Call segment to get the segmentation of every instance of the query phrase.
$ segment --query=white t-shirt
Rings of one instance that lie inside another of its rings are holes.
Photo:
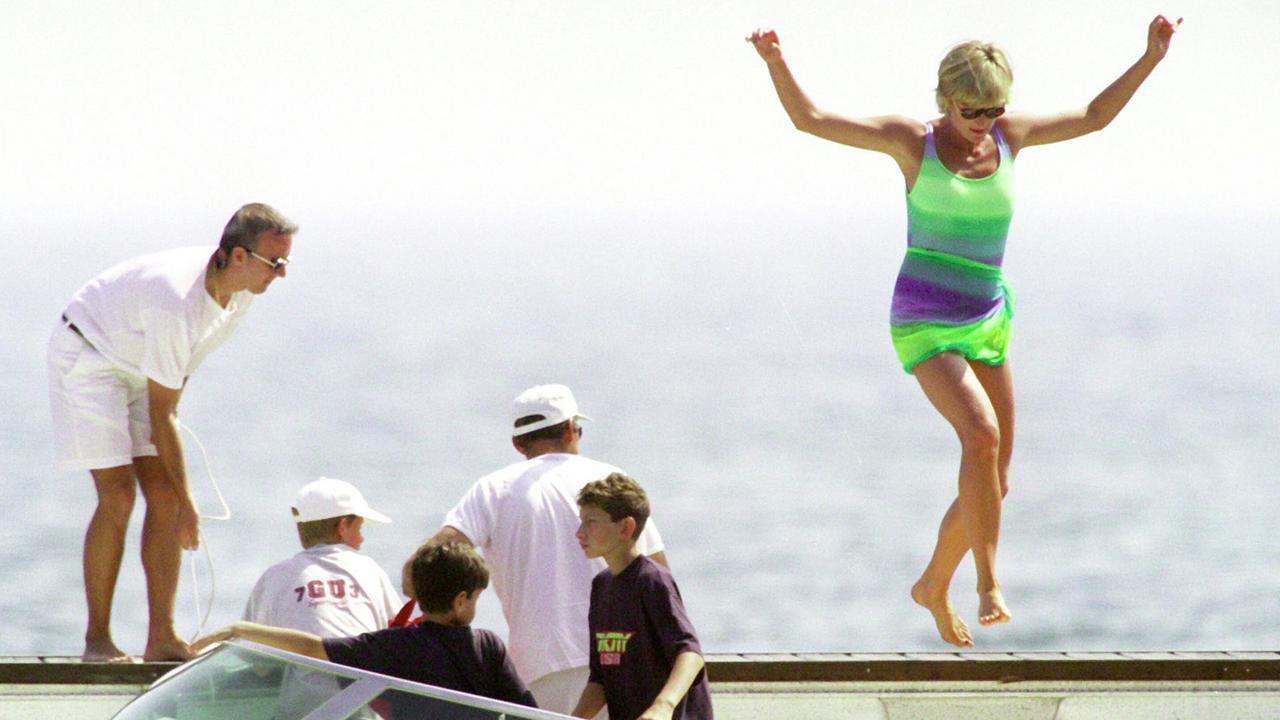
[[[324,638],[349,637],[386,628],[403,603],[398,592],[383,569],[372,559],[344,544],[323,544],[306,549],[268,569],[256,583],[243,615],[243,620],[273,626],[302,630]]]
[[[126,372],[145,377],[171,389],[179,389],[204,358],[230,335],[246,313],[254,295],[248,291],[234,292],[225,309],[219,306],[204,288],[207,265],[216,247],[191,247],[160,252],[131,259],[109,269],[84,285],[73,297],[64,314],[98,352]]]
[[[486,557],[495,591],[509,627],[508,650],[521,678],[530,683],[549,673],[589,664],[588,619],[592,578],[607,566],[602,558],[587,560],[575,536],[580,523],[576,495],[583,486],[620,470],[616,467],[573,454],[552,453],[517,463],[479,479],[445,518],[444,524],[464,533]],[[663,550],[661,536],[651,518],[636,543],[639,551],[647,556]]]

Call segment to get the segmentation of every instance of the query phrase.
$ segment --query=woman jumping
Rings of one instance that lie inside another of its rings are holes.
[[[894,289],[890,318],[892,341],[904,369],[915,376],[928,400],[955,429],[961,444],[958,496],[943,517],[932,559],[910,591],[914,601],[930,611],[943,640],[961,647],[973,646],[971,632],[949,602],[949,585],[959,563],[970,549],[976,566],[980,624],[989,625],[1010,621],[1011,614],[1002,595],[995,568],[1002,500],[1008,490],[1008,469],[1014,437],[1014,407],[1011,374],[1006,358],[1014,300],[1000,270],[1013,206],[1014,159],[1023,148],[1069,140],[1107,127],[1165,55],[1178,24],[1159,15],[1148,25],[1146,53],[1085,108],[1044,116],[1005,112],[1012,84],[1012,72],[1004,53],[994,45],[968,41],[951,49],[940,63],[936,96],[940,117],[924,123],[901,116],[847,118],[817,109],[799,87],[783,59],[775,31],[755,31],[748,39],[766,63],[780,102],[797,129],[841,144],[886,153],[896,161],[905,180],[908,215],[908,247]]]

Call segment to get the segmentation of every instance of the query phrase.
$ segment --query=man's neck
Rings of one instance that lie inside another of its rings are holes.
[[[549,443],[540,443],[528,448],[524,454],[526,458],[530,460],[543,455],[552,454],[578,454],[559,444]]]
[[[207,264],[206,277],[204,285],[207,293],[220,307],[225,308],[235,290],[231,285],[224,269],[219,269],[212,257]]]

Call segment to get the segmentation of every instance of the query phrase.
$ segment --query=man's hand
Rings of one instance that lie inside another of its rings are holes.
[[[180,547],[185,550],[194,550],[198,548],[199,542],[199,517],[198,512],[191,497],[188,495],[179,501],[176,528],[177,537]]]

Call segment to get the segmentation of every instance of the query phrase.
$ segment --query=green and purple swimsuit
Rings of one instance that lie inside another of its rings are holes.
[[[1005,361],[1014,300],[1000,270],[1013,209],[1013,156],[1001,132],[993,127],[992,134],[999,151],[999,166],[993,174],[980,179],[961,178],[947,169],[938,158],[933,127],[927,124],[921,168],[914,187],[907,194],[908,220],[908,248],[894,288],[890,321],[893,344],[905,371],[911,373],[916,365],[941,352],[955,351],[970,359],[997,366]]]

